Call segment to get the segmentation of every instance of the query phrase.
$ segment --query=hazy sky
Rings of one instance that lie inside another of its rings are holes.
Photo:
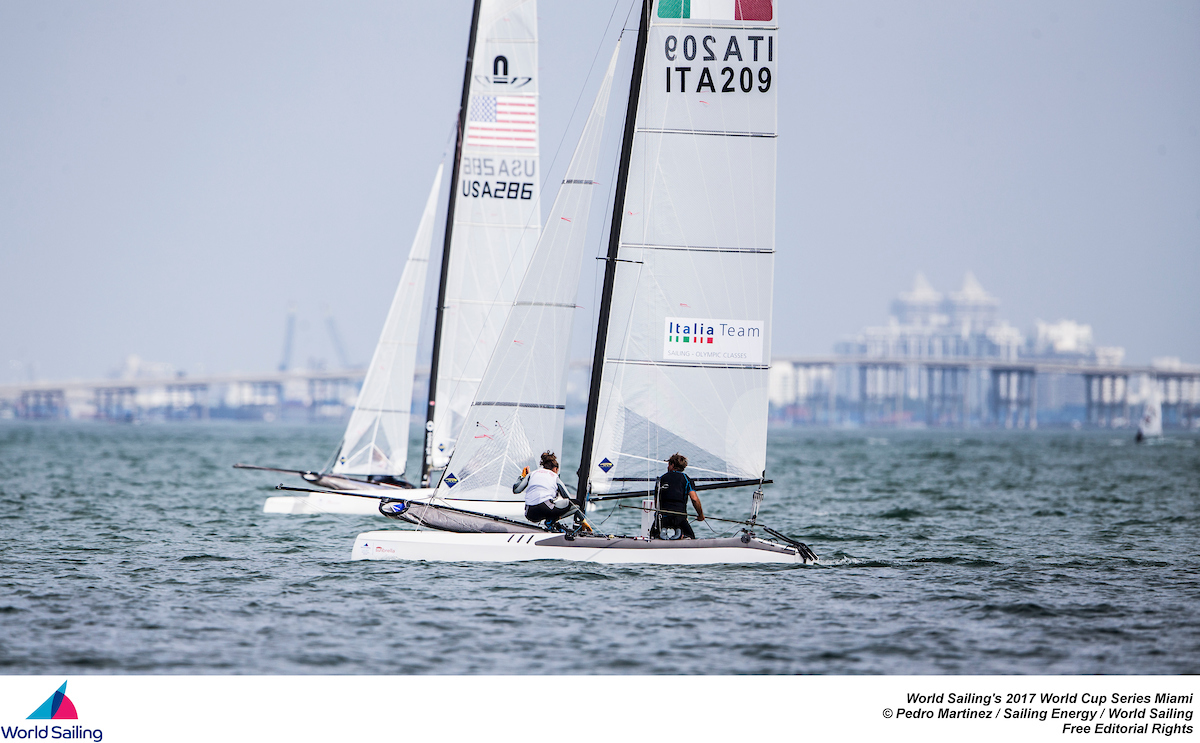
[[[90,3],[5,0],[0,12],[0,381],[16,381],[35,363],[39,378],[101,377],[132,353],[194,373],[272,370],[280,361],[287,307],[295,303],[300,321],[294,362],[336,358],[325,332],[325,307],[334,315],[350,359],[365,363],[377,338],[437,164],[445,153],[457,111],[471,2],[385,2]],[[867,2],[783,2],[781,9],[778,209],[774,353],[827,354],[837,339],[886,320],[889,302],[922,270],[938,290],[956,289],[968,269],[1001,300],[1001,315],[1027,332],[1035,320],[1073,319],[1092,324],[1097,343],[1124,346],[1132,362],[1170,354],[1200,363],[1200,2]],[[602,67],[630,5],[539,0],[543,174],[561,143],[560,171],[571,149]],[[594,278],[588,275],[579,302],[590,309]]]

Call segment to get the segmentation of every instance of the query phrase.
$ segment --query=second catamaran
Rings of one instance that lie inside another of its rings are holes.
[[[475,0],[473,10],[452,170],[454,179],[449,192],[434,333],[421,488],[404,493],[416,497],[431,495],[456,443],[466,413],[526,271],[541,229],[536,0]],[[441,175],[440,169],[359,399],[332,465],[321,472],[240,465],[236,467],[296,473],[314,485],[341,490],[385,490],[414,487],[405,479],[413,370],[415,366],[416,340]],[[334,494],[270,497],[263,510],[282,513],[376,513],[373,503]]]

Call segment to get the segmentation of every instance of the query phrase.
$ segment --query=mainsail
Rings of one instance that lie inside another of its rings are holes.
[[[486,369],[438,492],[439,497],[463,500],[522,500],[512,493],[511,485],[525,465],[536,469],[538,455],[547,448],[561,453],[570,338],[592,199],[608,101],[619,53],[618,44],[554,203],[546,225]]]
[[[454,181],[439,303],[428,415],[425,472],[446,464],[533,253],[540,230],[536,0],[478,0],[468,62],[468,86],[464,91],[457,170]]]
[[[689,458],[688,474],[701,486],[760,479],[765,467],[768,365],[770,357],[776,166],[776,76],[779,45],[774,4],[769,0],[657,0],[644,6],[641,68],[636,69],[623,153],[624,193],[619,182],[601,314],[579,488],[602,493],[648,491],[665,468],[663,461],[677,450]]]
[[[439,166],[413,243],[355,407],[342,440],[332,471],[337,474],[368,477],[381,475],[402,478],[406,470],[410,415],[420,317],[438,200],[445,164]]]

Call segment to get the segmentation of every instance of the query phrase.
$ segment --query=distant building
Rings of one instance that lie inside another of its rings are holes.
[[[1000,302],[968,271],[958,291],[939,292],[918,272],[911,288],[894,299],[886,324],[867,327],[835,344],[833,359],[776,360],[770,371],[769,396],[775,418],[792,422],[967,425],[973,422],[1035,427],[1039,422],[1066,425],[1103,419],[1103,425],[1125,425],[1132,413],[1130,405],[1141,405],[1156,384],[1169,399],[1177,382],[1163,381],[1160,373],[1144,371],[1134,375],[1118,370],[1126,354],[1122,348],[1096,345],[1091,326],[1073,320],[1037,321],[1028,335],[999,317]],[[1193,388],[1180,381],[1179,403],[1195,407]],[[1154,367],[1181,373],[1178,360],[1162,359]],[[1093,370],[1101,367],[1113,370],[1100,375]]]
[[[933,289],[924,276],[918,272],[911,291],[902,293],[892,304],[892,314],[886,325],[865,328],[855,336],[837,344],[834,352],[840,355],[895,359],[913,359],[990,358],[1016,360],[1025,340],[1018,329],[997,318],[998,300],[986,292],[971,273],[966,274],[962,288],[945,296]]]
[[[1024,358],[1073,361],[1080,363],[1093,363],[1112,366],[1121,365],[1126,351],[1120,347],[1096,346],[1093,342],[1091,326],[1070,320],[1060,320],[1055,323],[1048,323],[1038,319],[1035,323],[1035,333],[1028,343]]]

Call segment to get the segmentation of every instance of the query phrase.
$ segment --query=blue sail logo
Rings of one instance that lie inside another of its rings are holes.
[[[606,474],[616,465],[612,462],[606,457],[598,463],[598,467]]]
[[[66,695],[67,682],[65,680],[60,688],[55,692],[26,719],[44,720],[55,719],[79,719],[76,710],[72,702]],[[4,737],[8,737],[7,733]]]
[[[454,487],[459,481],[457,477],[453,473],[449,473],[444,480],[448,487]]]

